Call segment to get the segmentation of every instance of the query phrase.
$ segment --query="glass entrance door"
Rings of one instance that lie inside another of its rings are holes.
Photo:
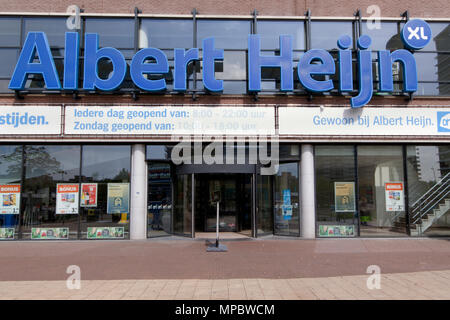
[[[229,174],[221,173],[219,174],[196,174],[195,185],[195,232],[215,232],[216,228],[217,200],[219,202],[219,232],[239,232],[251,236],[252,215],[251,178],[251,174]]]
[[[148,237],[156,237],[171,234],[172,230],[172,190],[171,167],[169,163],[149,162],[148,165],[148,192],[147,197]]]
[[[173,222],[173,233],[177,235],[187,236],[188,237],[192,236],[192,174],[178,174],[174,182],[174,199]]]

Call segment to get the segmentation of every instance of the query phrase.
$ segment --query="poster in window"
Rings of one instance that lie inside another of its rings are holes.
[[[355,212],[355,193],[354,182],[334,182],[335,198],[335,212]]]
[[[87,232],[87,238],[90,239],[123,239],[124,237],[124,227],[88,227]]]
[[[404,199],[404,194],[403,183],[401,182],[387,182],[389,183],[385,183],[385,191],[386,207],[386,211],[391,212],[403,211],[405,210]]]
[[[110,214],[129,213],[129,183],[108,183],[107,194],[108,194],[107,199],[107,213]]]
[[[284,220],[291,220],[292,216],[292,212],[291,195],[291,190],[289,189],[284,189],[283,192],[283,198],[282,211],[282,215]]]
[[[20,206],[20,185],[0,185],[0,197],[1,195],[0,204],[0,214],[19,214]]]
[[[15,229],[13,228],[0,228],[0,240],[10,240],[14,239]]]
[[[96,207],[97,205],[97,193],[98,187],[97,183],[85,183],[81,184],[81,197],[80,206],[83,207]]]
[[[78,214],[79,192],[79,184],[57,184],[56,205],[56,214]]]
[[[355,226],[353,225],[319,225],[319,237],[354,237],[355,235]]]
[[[69,229],[67,228],[32,228],[31,233],[31,239],[68,239],[69,233]]]

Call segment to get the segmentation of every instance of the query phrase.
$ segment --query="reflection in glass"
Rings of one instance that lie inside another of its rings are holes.
[[[406,230],[404,196],[405,188],[403,170],[403,154],[401,146],[358,146],[358,170],[359,202],[360,222],[361,220],[360,232],[361,236],[405,236]],[[389,185],[402,183],[401,189],[396,190],[390,189]]]
[[[134,19],[120,18],[86,18],[86,26],[85,33],[97,33],[99,36],[99,47],[113,47],[119,49],[127,49],[134,48]]]
[[[46,18],[38,17],[40,18],[33,17],[29,17],[24,19],[24,40],[28,33],[32,31],[37,32],[43,32],[46,34],[50,47],[65,47],[65,32],[69,32],[74,31],[67,29],[66,22],[67,18],[55,18],[57,17]]]
[[[379,29],[368,29],[368,23],[363,22],[362,25],[362,34],[370,36],[372,40],[372,43],[370,47],[371,50],[392,50],[403,49],[403,43],[400,36],[400,25],[396,22],[381,22]]]
[[[432,81],[436,82],[441,81],[445,81],[450,82],[450,68],[448,67],[450,62],[450,54],[439,53],[428,53],[416,52],[414,55],[416,62],[417,68],[417,72],[420,76],[420,81]],[[440,94],[436,91],[436,95]]]
[[[337,49],[337,41],[341,35],[347,35],[352,37],[353,33],[352,28],[352,22],[348,21],[312,21],[311,26],[311,49],[323,49],[328,50]]]
[[[261,49],[264,50],[269,49],[276,50],[280,50],[279,43],[279,35],[292,35],[293,39],[293,50],[305,50],[305,44],[304,21],[263,21],[259,20],[257,26],[257,32],[261,38]]]
[[[0,185],[21,185],[22,165],[22,146],[8,145],[0,146]],[[14,228],[14,238],[17,239],[18,235],[19,214],[0,214],[0,228]],[[7,195],[2,193],[0,201],[4,201],[3,197]],[[18,202],[20,202],[19,199],[14,199]]]
[[[141,22],[139,38],[139,48],[144,48],[151,47],[161,49],[166,49],[183,48],[187,49],[192,47],[193,43],[193,20],[188,20],[176,19],[172,20],[160,19],[147,19],[143,18]]]
[[[58,183],[78,183],[80,150],[79,146],[59,146],[27,145],[25,148],[25,178],[22,196],[23,205],[22,218],[22,231],[25,239],[30,239],[31,235],[31,228],[37,228],[60,227],[69,228],[69,239],[76,239],[78,234],[78,214],[56,214],[56,187]],[[21,152],[17,148],[11,156],[17,158],[21,157]],[[20,166],[17,165],[10,170],[20,170]]]
[[[129,238],[129,213],[120,213],[110,214],[107,212],[108,196],[108,183],[130,183],[130,177],[131,149],[129,145],[87,145],[83,146],[82,167],[82,182],[94,183],[98,183],[98,202],[96,207],[90,208],[82,208],[81,225],[81,230],[82,238],[86,238],[87,227],[124,227],[124,232],[125,238]]]
[[[182,175],[177,175],[174,186],[174,200],[173,223],[173,230],[174,234],[191,237],[192,233],[192,174],[184,174]]]
[[[450,197],[448,193],[448,179],[450,175],[450,147],[446,145],[436,146],[431,145],[427,146],[407,145],[407,152],[408,195],[410,211],[410,228],[412,236],[419,236],[423,235],[432,236],[450,236],[450,212],[447,208],[450,203]]]
[[[355,184],[356,180],[354,146],[338,145],[333,146],[329,145],[319,145],[315,147],[315,161],[317,212],[316,213],[318,223],[323,222],[331,224],[348,224],[353,225],[357,224],[357,217],[356,212],[347,212],[336,210],[335,195],[335,183],[342,182],[340,183]]]
[[[299,192],[298,188],[299,184],[298,166],[298,162],[293,162],[289,163],[280,163],[279,170],[275,177],[274,186],[274,204],[275,220],[274,233],[278,235],[299,236],[299,212],[300,208],[299,201]]]
[[[251,26],[250,21],[242,20],[198,20],[197,24],[198,32],[198,44],[200,47],[204,38],[215,37],[215,47],[222,49],[247,49],[248,43],[248,35],[251,31],[250,26]]]
[[[18,56],[18,50],[16,49],[0,49],[0,61],[3,61],[0,65],[0,77],[11,77],[13,73],[16,63]]]
[[[170,160],[171,158],[171,151],[173,147],[174,146],[168,145],[147,145],[146,150],[146,159],[149,160]]]
[[[232,51],[233,52],[227,51],[229,52],[224,52],[224,61],[216,63],[216,67],[215,69],[216,75],[216,79],[231,80],[246,80],[246,53],[242,51],[238,52]]]
[[[154,162],[148,164],[148,190],[147,201],[148,223],[148,237],[155,237],[167,235],[171,233],[172,200],[172,189],[171,168],[169,163],[152,163]]]
[[[449,41],[450,33],[450,23],[429,23],[432,31],[433,38],[423,50],[430,51],[450,51],[450,45]]]
[[[271,234],[273,234],[273,202],[272,177],[268,175],[257,175],[257,185],[256,189],[257,203],[256,224],[257,230],[257,236],[261,236]]]
[[[0,42],[2,46],[20,46],[20,19],[16,18],[2,17],[0,20]]]
[[[222,173],[218,174],[209,173],[205,174],[195,174],[195,232],[215,232],[217,219],[217,202],[219,202],[219,228],[220,232],[238,232],[251,236],[251,175],[247,174],[240,174]]]

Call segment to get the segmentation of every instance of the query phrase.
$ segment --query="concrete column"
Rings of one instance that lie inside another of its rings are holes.
[[[145,154],[145,144],[132,144],[131,164],[132,162],[131,171],[131,192],[130,215],[130,239],[134,240],[147,239],[147,216],[146,203],[145,203],[147,188]]]
[[[306,144],[302,144],[301,149],[300,179],[301,199],[300,198],[301,206],[301,217],[300,221],[301,229],[301,236],[304,238],[315,238],[315,188],[314,165],[314,151],[313,145]]]

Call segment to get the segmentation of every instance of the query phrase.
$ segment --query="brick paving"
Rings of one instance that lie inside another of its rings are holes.
[[[259,278],[263,279],[294,278],[316,278],[365,274],[369,265],[379,265],[383,274],[439,270],[450,270],[450,241],[446,239],[327,239],[305,240],[275,239],[236,241],[226,241],[229,251],[222,253],[206,253],[205,241],[187,239],[165,240],[129,241],[83,241],[33,242],[29,241],[11,242],[0,242],[0,281],[53,280],[67,280],[66,268],[70,265],[80,266],[83,280],[161,279],[236,279]]]
[[[25,299],[37,300],[54,299],[81,300],[186,300],[256,300],[330,300],[362,300],[412,300],[421,299],[446,300],[450,299],[450,269],[441,271],[431,271],[381,275],[380,289],[368,289],[366,284],[368,275],[313,278],[273,279],[220,279],[216,280],[194,279],[117,280],[82,280],[80,289],[67,289],[66,281],[0,281],[0,300]]]
[[[225,242],[230,250],[225,253],[207,253],[205,242],[190,240],[169,240],[143,241],[0,242],[0,299],[162,299],[274,299],[426,299],[450,299],[450,247],[448,239],[329,239],[301,240],[273,239]],[[81,290],[70,290],[66,288],[67,270],[68,265],[78,265],[81,270]],[[381,289],[368,290],[366,283],[369,276],[366,272],[369,265],[378,265],[381,270]]]

